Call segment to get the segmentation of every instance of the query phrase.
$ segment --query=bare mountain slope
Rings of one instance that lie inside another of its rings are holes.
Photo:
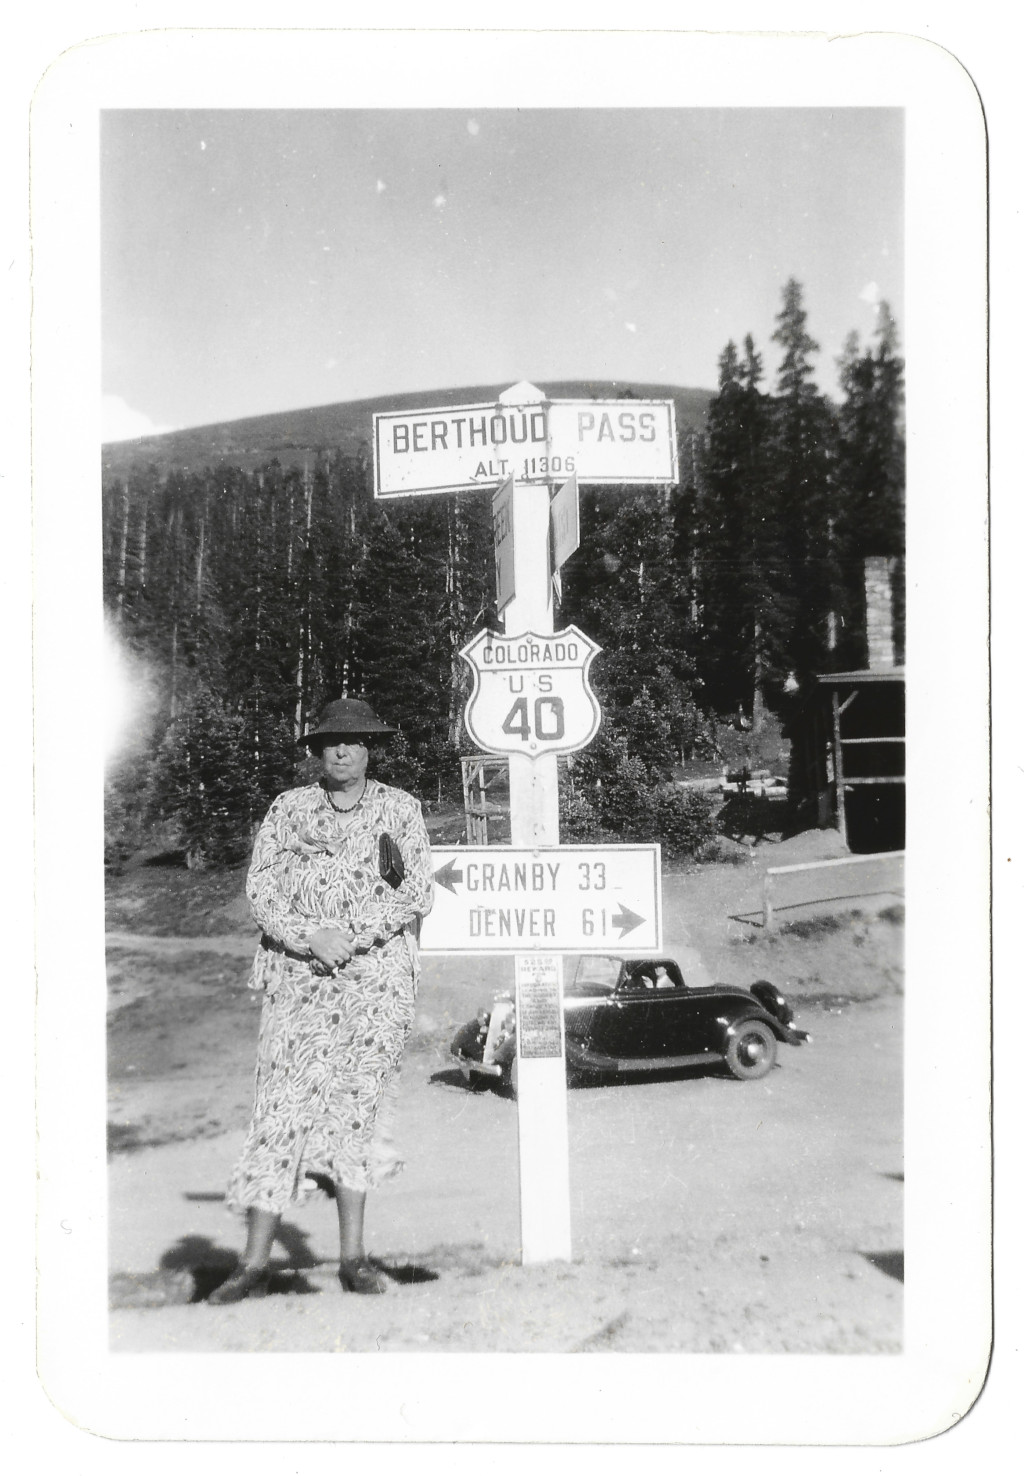
[[[284,465],[300,465],[321,449],[348,456],[371,450],[372,414],[386,411],[495,401],[506,385],[488,385],[450,389],[419,391],[294,410],[175,431],[129,441],[109,443],[103,447],[104,476],[123,476],[135,466],[198,471],[208,466],[229,465],[249,470],[277,459]],[[681,435],[701,426],[712,391],[667,385],[578,380],[545,383],[541,386],[551,398],[600,399],[629,394],[637,398],[672,399],[676,407],[677,429]]]

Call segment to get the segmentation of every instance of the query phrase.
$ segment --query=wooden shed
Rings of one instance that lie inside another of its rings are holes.
[[[905,671],[899,667],[820,674],[802,726],[802,790],[816,802],[818,825],[836,824],[850,851],[869,852],[903,849],[905,841],[906,762],[905,749]]]

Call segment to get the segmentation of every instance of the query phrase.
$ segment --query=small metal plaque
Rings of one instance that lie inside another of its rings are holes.
[[[517,1018],[518,1050],[521,1057],[530,1059],[559,1058],[564,1055],[561,977],[560,959],[557,955],[516,956]]]

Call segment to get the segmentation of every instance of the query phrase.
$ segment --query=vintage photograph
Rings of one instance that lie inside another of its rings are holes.
[[[972,1402],[986,1362],[987,1019],[978,583],[985,534],[983,324],[977,229],[984,201],[980,122],[964,85],[927,53],[871,39],[843,46],[509,34],[405,37],[115,39],[69,61],[40,108],[36,139],[38,679],[41,1376],[53,1402],[86,1427],[128,1439],[897,1443],[948,1428]],[[84,819],[69,827],[68,722],[89,707],[77,777]],[[494,1429],[499,1387],[517,1411],[513,1429]],[[778,1397],[802,1370],[806,1399]]]
[[[105,111],[101,120],[104,609],[117,694],[106,784],[111,1347],[156,1350],[895,1353],[902,1347],[904,690],[903,124],[901,109]],[[517,1078],[515,941],[561,954],[568,1126],[567,1185],[547,1185],[550,1215],[567,1195],[569,1228],[550,1256],[523,1243],[517,1127],[532,1082]],[[549,632],[581,632],[592,644],[585,733],[572,733],[574,641],[525,651],[496,564],[496,495],[509,476],[549,499],[574,476],[574,547],[517,549],[550,594]],[[518,859],[512,754],[539,770],[538,741],[556,775],[557,807],[544,839],[564,861],[536,884]],[[374,847],[394,836],[405,876],[382,884]],[[568,871],[585,866],[592,891],[568,898]],[[643,876],[643,845],[657,846],[658,877]],[[484,712],[465,722],[477,670]],[[483,633],[475,665],[459,653]]]

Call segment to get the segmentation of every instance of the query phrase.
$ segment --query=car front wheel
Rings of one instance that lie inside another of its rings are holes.
[[[734,1077],[741,1080],[752,1080],[765,1076],[775,1064],[777,1052],[777,1043],[773,1032],[760,1021],[748,1021],[734,1027],[729,1039],[725,1054],[726,1065]]]

